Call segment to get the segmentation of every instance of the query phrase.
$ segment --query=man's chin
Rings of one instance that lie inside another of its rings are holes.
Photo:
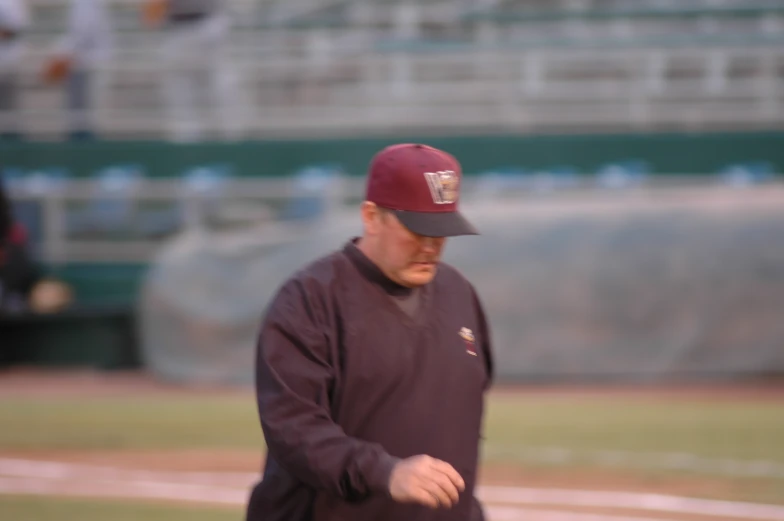
[[[437,264],[431,264],[429,265],[418,265],[411,268],[405,275],[405,282],[407,286],[412,287],[422,286],[433,280],[437,270]]]

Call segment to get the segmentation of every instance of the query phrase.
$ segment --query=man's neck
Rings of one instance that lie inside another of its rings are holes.
[[[356,244],[356,246],[363,255],[369,260],[391,281],[404,287],[408,287],[411,289],[408,285],[403,284],[390,275],[383,267],[383,264],[378,259],[377,249],[373,246],[371,242],[364,237],[360,237]]]
[[[356,247],[369,259],[378,266],[378,264],[375,260],[372,249],[369,245],[368,240],[364,237],[360,237],[356,243]]]

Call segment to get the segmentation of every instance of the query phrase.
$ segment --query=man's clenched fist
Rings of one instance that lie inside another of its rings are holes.
[[[397,463],[392,471],[389,484],[390,495],[396,501],[403,503],[417,503],[432,508],[450,508],[458,502],[460,492],[465,489],[464,481],[457,471],[449,464],[445,462],[426,455],[421,455],[405,459]]]

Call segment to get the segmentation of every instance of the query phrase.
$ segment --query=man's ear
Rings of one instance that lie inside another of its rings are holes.
[[[366,235],[373,235],[377,233],[381,222],[381,210],[375,203],[368,201],[364,201],[361,205],[360,210],[364,229]]]

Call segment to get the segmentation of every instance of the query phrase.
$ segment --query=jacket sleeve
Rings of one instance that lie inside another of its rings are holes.
[[[476,310],[481,342],[481,351],[483,355],[488,377],[485,391],[492,385],[494,377],[494,363],[492,343],[490,327],[483,305],[475,289],[472,286],[472,293],[474,304]],[[472,503],[469,521],[485,521],[486,517],[482,504],[476,497],[472,497]],[[484,440],[484,434],[480,437]]]
[[[349,501],[359,501],[371,495],[388,493],[388,482],[393,467],[398,460],[386,453],[380,445],[349,437],[331,418],[330,397],[334,388],[336,355],[331,353],[329,323],[326,308],[305,290],[302,282],[293,280],[283,286],[270,307],[261,328],[257,346],[256,384],[258,412],[269,453],[281,467],[296,478],[312,487]]]
[[[469,516],[469,521],[485,521],[486,518],[484,512],[482,505],[476,497],[472,497],[472,503],[471,510]]]
[[[475,289],[472,286],[472,292],[474,304],[476,310],[479,329],[479,336],[481,343],[481,351],[483,355],[488,377],[488,382],[486,387],[491,387],[494,376],[494,362],[492,342],[490,327],[483,305]]]

